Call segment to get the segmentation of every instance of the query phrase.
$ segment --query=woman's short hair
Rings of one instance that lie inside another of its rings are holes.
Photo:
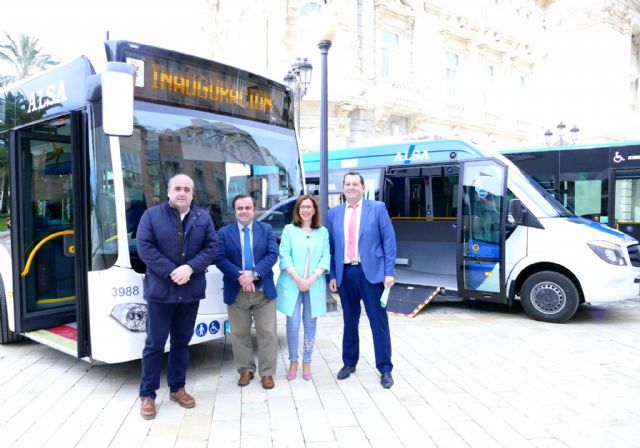
[[[305,200],[309,199],[312,203],[314,208],[314,214],[311,220],[311,228],[315,229],[320,227],[319,205],[318,202],[314,196],[308,194],[304,194],[299,197],[296,201],[293,211],[293,216],[292,223],[296,226],[301,227],[302,223],[302,219],[299,212],[301,203]]]

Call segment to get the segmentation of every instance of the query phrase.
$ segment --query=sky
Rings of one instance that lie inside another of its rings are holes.
[[[129,40],[141,43],[159,46],[178,51],[201,56],[207,56],[206,52],[209,47],[204,29],[204,25],[207,15],[203,11],[204,0],[181,0],[177,1],[157,0],[112,0],[106,1],[78,0],[3,0],[3,11],[0,15],[0,43],[6,43],[5,31],[15,39],[22,33],[39,39],[40,46],[43,52],[60,58],[63,62],[72,60],[81,55],[87,55],[98,72],[102,71],[105,61],[103,42],[108,30],[111,39]],[[0,73],[5,71],[7,67],[0,66]]]

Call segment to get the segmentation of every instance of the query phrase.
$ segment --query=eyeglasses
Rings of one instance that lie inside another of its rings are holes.
[[[314,207],[310,205],[302,205],[298,208],[305,210],[309,210],[314,209]]]

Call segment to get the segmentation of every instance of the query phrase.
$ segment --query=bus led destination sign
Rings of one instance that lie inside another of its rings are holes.
[[[184,107],[192,107],[213,112],[254,119],[289,127],[287,114],[290,100],[286,94],[285,88],[267,79],[221,64],[193,57],[184,56],[173,58],[157,54],[147,54],[146,52],[126,51],[126,62],[134,66],[136,70],[136,98],[155,102],[168,103]]]
[[[239,82],[238,78],[231,80],[225,80],[221,74],[189,75],[186,71],[174,71],[169,67],[153,63],[152,68],[153,81],[151,87],[153,89],[195,98],[203,99],[215,103],[221,103],[240,106],[244,108],[269,113],[273,105],[273,100],[260,91],[256,86],[250,88],[246,82]]]

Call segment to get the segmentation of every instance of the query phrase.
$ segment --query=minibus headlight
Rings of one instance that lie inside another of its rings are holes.
[[[616,265],[623,266],[627,264],[625,258],[624,253],[621,247],[615,244],[604,241],[591,241],[587,243],[594,253],[600,258],[604,261],[610,264]]]
[[[133,332],[146,332],[147,305],[140,303],[124,303],[115,306],[112,310],[110,315],[120,324],[127,329]]]

